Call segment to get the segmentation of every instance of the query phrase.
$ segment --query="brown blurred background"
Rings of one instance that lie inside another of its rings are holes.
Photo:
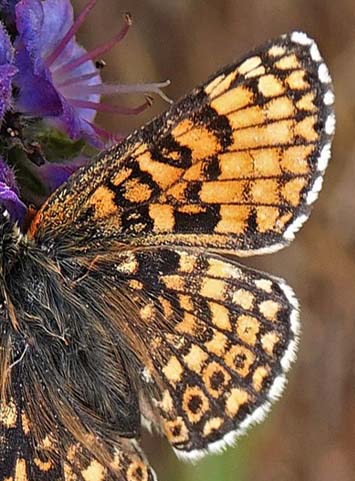
[[[336,94],[337,129],[332,156],[322,192],[311,217],[290,247],[276,254],[248,260],[249,264],[285,278],[295,290],[301,303],[303,332],[298,359],[291,373],[288,388],[265,423],[255,428],[222,456],[212,456],[194,466],[178,462],[165,440],[145,437],[144,443],[151,462],[161,481],[355,481],[355,167],[355,0],[144,0],[98,0],[98,4],[80,31],[79,38],[84,46],[93,48],[118,30],[124,10],[133,13],[134,24],[127,38],[109,54],[103,56],[108,64],[102,73],[107,81],[144,82],[171,79],[172,85],[166,91],[174,99],[187,92],[218,68],[232,61],[264,41],[287,31],[301,28],[316,39],[333,77]],[[99,124],[127,133],[167,107],[158,98],[155,105],[145,113],[136,117],[102,116]],[[125,97],[112,101],[135,105],[140,101],[139,96]],[[73,0],[77,12],[87,0]]]

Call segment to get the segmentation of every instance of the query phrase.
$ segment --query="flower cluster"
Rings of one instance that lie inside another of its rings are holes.
[[[14,164],[18,170],[18,158],[24,157],[42,165],[48,157],[44,152],[49,144],[61,145],[63,139],[73,147],[69,157],[63,162],[30,168],[31,174],[37,175],[49,191],[59,185],[79,166],[85,162],[84,157],[74,158],[84,143],[101,149],[106,143],[121,139],[120,134],[108,132],[95,124],[94,119],[98,110],[125,114],[136,114],[145,109],[152,101],[147,93],[155,93],[165,98],[161,88],[169,83],[126,85],[105,84],[101,77],[100,62],[94,62],[125,37],[131,25],[131,17],[127,14],[122,28],[113,38],[89,52],[77,43],[75,34],[97,1],[90,0],[75,21],[70,0],[1,0],[0,5],[0,125],[1,129],[0,156],[0,201],[4,204],[14,221],[22,222],[26,208],[19,196],[13,172],[7,163]],[[101,96],[141,91],[145,96],[145,102],[134,108],[130,108],[108,104],[102,101]],[[52,152],[52,160],[57,156]]]

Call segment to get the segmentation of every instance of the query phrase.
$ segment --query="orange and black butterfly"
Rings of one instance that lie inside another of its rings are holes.
[[[252,424],[262,419],[284,387],[286,374],[295,356],[299,329],[297,301],[285,281],[243,266],[230,257],[270,253],[287,246],[307,217],[321,187],[322,179],[330,154],[330,143],[334,130],[333,95],[330,77],[315,43],[303,33],[295,32],[265,44],[238,62],[221,70],[160,116],[77,172],[49,198],[35,217],[26,235],[21,235],[4,214],[1,221],[0,426],[0,481],[152,481],[155,476],[138,444],[143,426],[148,425],[164,435],[181,458],[197,458],[231,443]]]

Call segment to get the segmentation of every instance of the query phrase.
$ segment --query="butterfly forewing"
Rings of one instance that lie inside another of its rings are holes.
[[[75,177],[56,194],[40,212],[32,227],[32,235],[40,239],[46,229],[63,231],[67,226],[99,230],[103,237],[117,237],[128,243],[151,245],[180,245],[227,249],[243,255],[276,250],[287,244],[308,216],[311,205],[317,196],[330,152],[330,141],[334,130],[333,97],[330,78],[315,43],[303,34],[294,33],[282,37],[256,50],[242,61],[224,69],[175,105],[165,114],[130,136],[125,142],[104,153],[98,161]]]

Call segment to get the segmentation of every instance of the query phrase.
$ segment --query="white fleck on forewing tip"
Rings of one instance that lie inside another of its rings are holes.
[[[295,31],[291,33],[291,40],[295,43],[297,43],[303,45],[309,45],[315,42],[305,33],[300,31]]]

